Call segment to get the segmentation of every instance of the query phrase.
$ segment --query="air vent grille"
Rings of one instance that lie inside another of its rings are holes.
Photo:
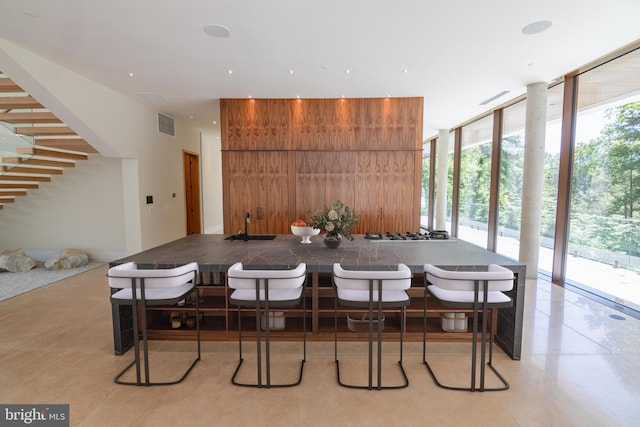
[[[158,112],[158,130],[160,133],[175,137],[175,123],[174,119],[168,116]]]

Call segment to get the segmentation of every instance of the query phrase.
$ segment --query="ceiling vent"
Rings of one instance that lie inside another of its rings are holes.
[[[158,131],[163,134],[175,137],[175,122],[173,118],[158,112]]]
[[[487,99],[484,101],[479,104],[481,105],[486,105],[495,100],[509,93],[511,91],[504,90],[503,91],[497,94],[492,97]]]

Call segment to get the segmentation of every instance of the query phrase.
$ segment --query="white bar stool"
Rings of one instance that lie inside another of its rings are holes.
[[[404,264],[398,264],[397,270],[346,270],[338,263],[334,263],[332,276],[336,294],[334,309],[334,348],[338,382],[342,386],[350,388],[369,389],[395,389],[408,387],[409,381],[402,365],[403,355],[403,340],[405,321],[405,307],[409,305],[410,298],[406,290],[410,288],[412,275],[411,270]],[[338,305],[368,308],[368,385],[353,385],[344,383],[341,379],[338,356],[338,344],[337,331],[338,327],[337,312]],[[382,386],[382,332],[383,326],[381,321],[384,308],[401,308],[400,343],[400,359],[398,363],[404,380],[401,385],[393,386]],[[376,310],[377,318],[377,381],[374,386],[373,377],[373,356],[374,310]]]
[[[200,342],[200,318],[197,285],[198,265],[194,262],[179,267],[168,269],[138,269],[134,261],[113,267],[108,270],[109,285],[112,289],[111,302],[115,305],[128,305],[132,307],[134,348],[135,354],[134,361],[130,364],[113,379],[118,384],[142,386],[167,385],[176,384],[182,382],[200,359],[201,355]],[[168,305],[177,304],[191,294],[195,294],[196,333],[197,343],[197,356],[183,375],[178,380],[167,382],[151,382],[150,379],[147,332],[147,306]],[[141,364],[139,350],[139,344],[140,336],[138,315],[141,319],[144,369],[144,379],[141,375]],[[136,382],[127,382],[120,379],[134,364],[136,368]]]
[[[423,362],[437,385],[443,388],[453,390],[480,391],[494,391],[505,390],[509,388],[509,384],[492,364],[493,332],[493,309],[512,307],[512,299],[507,295],[503,293],[512,290],[514,285],[514,275],[511,270],[494,264],[489,265],[486,271],[455,271],[442,269],[427,263],[424,267],[425,277],[423,340]],[[431,296],[444,307],[473,309],[472,353],[471,378],[470,387],[455,387],[442,384],[437,378],[426,358],[427,295]],[[478,324],[480,310],[482,314],[481,351],[480,380],[478,389],[476,386],[476,363]],[[485,388],[485,366],[489,366],[503,384],[503,387]],[[486,362],[487,327],[488,317],[491,325],[489,335],[489,361]]]
[[[236,263],[228,269],[227,276],[228,286],[235,290],[230,294],[229,302],[238,307],[239,362],[232,378],[232,384],[240,386],[255,387],[262,388],[295,386],[301,383],[304,365],[306,358],[306,302],[304,291],[306,280],[306,264],[302,263],[293,269],[268,270],[244,269],[243,263]],[[298,306],[301,301],[303,306],[303,356],[297,381],[292,383],[280,384],[272,384],[271,379],[270,338],[271,308],[285,308]],[[250,307],[255,309],[257,360],[257,383],[241,383],[235,380],[243,363],[242,348],[242,337],[241,312],[240,307]],[[261,315],[265,320],[265,353],[266,381],[263,382],[261,340],[262,342],[261,321]]]

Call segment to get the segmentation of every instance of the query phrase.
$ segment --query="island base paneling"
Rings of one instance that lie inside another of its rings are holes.
[[[231,290],[224,284],[199,284],[198,289],[201,318],[201,339],[215,341],[235,341],[238,336],[238,308],[230,305],[228,300]],[[307,305],[306,317],[307,341],[331,341],[334,337],[334,292],[329,274],[319,274],[315,280],[310,273],[306,291]],[[189,320],[195,320],[195,301],[187,300],[183,306],[155,306],[147,308],[148,330],[149,339],[160,340],[195,340],[195,324]],[[424,288],[421,277],[414,277],[413,284],[409,291],[412,301],[406,309],[404,339],[408,342],[422,342],[424,298]],[[433,303],[428,303],[427,318],[427,340],[432,341],[462,342],[471,340],[471,318],[465,332],[447,332],[441,328],[441,314],[447,312],[461,312],[471,316],[471,311],[443,307]],[[284,315],[284,328],[280,330],[272,328],[270,332],[272,339],[281,341],[300,340],[303,329],[302,306],[284,309],[280,308],[271,310]],[[338,306],[338,340],[343,341],[368,341],[368,332],[352,332],[347,326],[347,314],[361,316],[367,313],[367,309]],[[384,339],[390,341],[399,341],[402,318],[400,308],[384,309]],[[242,308],[243,337],[255,338],[256,323],[255,318],[255,308]],[[181,325],[175,328],[172,322],[176,317],[181,319]],[[220,280],[224,281],[224,272],[213,283]],[[317,289],[312,285],[317,282]],[[204,280],[208,281],[205,273]]]

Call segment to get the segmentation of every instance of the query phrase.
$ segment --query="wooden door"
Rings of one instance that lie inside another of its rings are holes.
[[[200,194],[200,184],[199,161],[199,156],[184,151],[183,156],[185,190],[186,208],[186,234],[201,234],[201,229]]]

